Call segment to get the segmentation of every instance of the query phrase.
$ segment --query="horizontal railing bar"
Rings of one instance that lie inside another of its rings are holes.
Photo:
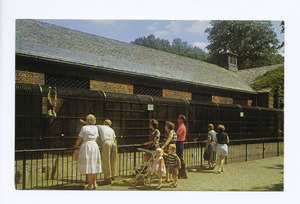
[[[147,110],[133,110],[119,109],[106,109],[106,111],[114,111],[127,112],[144,112]]]

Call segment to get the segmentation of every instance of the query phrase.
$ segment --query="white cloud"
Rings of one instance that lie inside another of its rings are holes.
[[[210,27],[210,26],[209,22],[211,21],[196,21],[192,26],[185,28],[186,31],[191,33],[194,34],[203,34],[206,28]]]
[[[178,33],[179,33],[181,29],[180,30],[181,23],[178,21],[171,21],[171,23],[166,26],[166,30],[167,29],[173,32]]]
[[[168,35],[169,35],[169,31],[165,30],[159,30],[159,22],[155,22],[151,24],[152,25],[147,26],[147,30],[151,32],[153,34],[154,34],[155,37],[164,37]]]
[[[161,38],[169,35],[171,33],[169,31],[163,30],[158,31],[160,30],[156,31],[155,30],[155,34],[154,32],[155,37],[160,37]]]
[[[171,21],[168,25],[163,28],[162,29],[159,22],[155,22],[152,24],[148,26],[147,25],[147,30],[151,32],[156,36],[154,37],[158,37],[162,38],[167,36],[172,32],[180,32],[180,27],[179,29],[180,23],[177,21]]]
[[[209,43],[201,42],[195,42],[191,45],[201,48],[203,51]]]
[[[158,28],[158,22],[156,22],[152,24],[148,26],[147,25],[147,30],[151,31],[152,32],[157,30]]]

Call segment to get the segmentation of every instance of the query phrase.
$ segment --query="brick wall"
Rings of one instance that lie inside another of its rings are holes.
[[[191,100],[192,96],[192,94],[188,92],[184,92],[178,91],[173,90],[163,89],[163,97],[166,98],[171,98],[182,99]]]
[[[45,83],[45,78],[44,74],[40,73],[31,72],[27,71],[24,71],[16,70],[15,75],[15,79],[16,83],[22,83],[37,84],[44,85]]]
[[[251,100],[247,100],[247,104],[248,106],[252,106],[252,102],[254,101]]]
[[[233,98],[224,97],[218,96],[212,96],[212,102],[226,104],[233,104]]]
[[[93,90],[102,90],[104,91],[118,93],[133,94],[133,85],[120,84],[118,83],[107,82],[92,80],[90,80],[90,89]]]

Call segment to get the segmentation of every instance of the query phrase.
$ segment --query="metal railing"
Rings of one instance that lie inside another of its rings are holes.
[[[48,187],[73,183],[86,182],[86,176],[77,173],[77,161],[73,161],[73,156],[74,148],[60,148],[56,149],[46,149],[24,150],[15,150],[15,189],[32,189]],[[225,162],[231,162],[229,163],[261,159],[283,155],[283,138],[268,138],[264,139],[256,139],[234,140],[230,141],[229,148],[229,152]],[[117,170],[117,176],[127,176],[131,175],[133,170],[141,163],[143,152],[138,151],[138,148],[142,147],[142,145],[118,145]],[[198,141],[194,142],[185,142],[184,159],[186,164],[186,168],[197,168],[207,164],[203,159],[203,154],[205,145],[205,141]],[[97,174],[97,179],[102,179],[104,175],[100,174]]]

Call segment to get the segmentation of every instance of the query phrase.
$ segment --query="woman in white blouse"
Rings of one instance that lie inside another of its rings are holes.
[[[101,163],[101,158],[100,154],[99,147],[96,141],[99,135],[98,130],[96,125],[96,117],[91,114],[86,117],[86,124],[88,125],[83,126],[80,132],[74,148],[78,148],[79,145],[83,139],[83,141],[82,145],[80,147],[78,163],[78,173],[85,174],[87,175],[88,185],[83,189],[88,190],[89,190],[93,188],[97,188],[96,178],[96,174],[102,172]]]

